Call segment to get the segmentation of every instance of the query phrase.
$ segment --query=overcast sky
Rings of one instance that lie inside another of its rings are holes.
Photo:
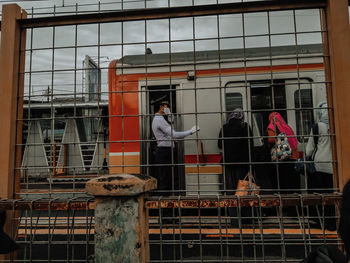
[[[33,53],[27,52],[26,71],[41,71],[54,68],[54,70],[67,70],[63,72],[47,73],[34,73],[26,75],[26,93],[28,93],[30,84],[32,95],[43,95],[43,90],[53,86],[55,94],[75,91],[80,92],[83,84],[82,68],[85,55],[92,57],[101,67],[106,68],[111,60],[120,58],[125,55],[144,54],[146,46],[143,42],[148,42],[147,47],[151,48],[154,53],[160,53],[225,49],[261,47],[272,46],[321,43],[320,24],[319,10],[296,10],[295,14],[291,11],[283,11],[267,13],[255,13],[219,16],[219,20],[216,16],[170,19],[118,23],[100,24],[100,39],[98,35],[98,24],[73,26],[42,28],[27,31],[27,49],[34,48]],[[22,1],[18,3],[22,8],[26,9],[30,16],[33,6],[35,15],[51,16],[55,4],[57,12],[73,12],[76,8],[77,3],[79,12],[97,11],[99,1],[101,10],[113,10],[157,7],[178,6],[196,4],[215,4],[218,0],[152,0],[146,1],[130,0],[121,2],[121,0],[86,0],[82,1],[64,0],[53,1]],[[103,69],[102,74],[102,91],[107,91],[107,70]],[[219,0],[219,3],[242,2],[239,0]],[[97,47],[98,43],[106,46]],[[52,50],[53,45],[59,49]],[[75,42],[79,48],[74,48]],[[218,41],[217,37],[224,38]],[[77,39],[74,38],[77,31]],[[270,33],[271,37],[266,35]]]

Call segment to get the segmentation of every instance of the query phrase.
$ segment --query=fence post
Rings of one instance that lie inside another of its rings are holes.
[[[4,5],[2,9],[1,38],[0,67],[0,121],[1,119],[0,132],[1,136],[0,141],[1,145],[0,160],[0,168],[1,172],[0,179],[1,183],[0,188],[0,198],[13,198],[14,188],[14,178],[16,151],[21,149],[16,147],[16,143],[22,143],[22,137],[21,122],[17,122],[17,119],[22,119],[24,74],[19,74],[24,71],[24,66],[25,52],[19,52],[25,49],[26,33],[25,29],[21,29],[17,19],[26,18],[26,12],[22,10],[19,6],[15,4]],[[19,151],[19,158],[22,152]]]
[[[334,109],[335,129],[337,152],[337,162],[339,174],[339,182],[335,182],[337,187],[339,186],[341,191],[346,182],[350,179],[350,162],[348,161],[350,156],[350,143],[348,139],[348,135],[350,132],[350,103],[349,105],[350,95],[349,91],[350,83],[350,76],[349,72],[350,64],[350,50],[349,52],[350,38],[349,16],[348,7],[348,0],[328,0],[326,12],[327,18],[327,24],[329,44],[331,80],[326,81],[332,81],[332,90]]]
[[[95,196],[95,262],[100,263],[104,262],[143,263],[149,260],[148,229],[148,215],[144,203],[144,199],[148,192],[156,188],[157,184],[156,179],[148,176],[121,174],[111,175],[95,178],[87,182],[86,187],[87,192]]]
[[[0,143],[1,147],[0,158],[0,198],[15,198],[20,191],[20,169],[14,170],[21,166],[21,159],[22,127],[24,80],[25,56],[26,30],[21,28],[18,20],[26,18],[27,13],[16,4],[9,5],[3,5],[2,9],[1,30],[0,70],[0,119],[1,123],[0,128]],[[7,212],[7,219],[4,228],[5,232],[13,237],[17,228],[16,226],[17,222],[12,220],[16,219],[15,213]],[[5,255],[0,255],[0,260],[9,260],[17,256]]]

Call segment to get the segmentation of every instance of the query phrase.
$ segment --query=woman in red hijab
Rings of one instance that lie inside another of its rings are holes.
[[[281,194],[290,193],[296,193],[300,191],[300,177],[299,173],[295,171],[294,166],[294,162],[297,160],[299,155],[298,150],[298,142],[292,129],[278,112],[272,112],[269,116],[269,124],[267,130],[269,138],[268,139],[269,148],[274,147],[276,142],[276,136],[281,133],[285,133],[287,137],[289,145],[291,149],[292,153],[290,157],[286,160],[276,162],[277,180],[277,185],[279,189],[285,191],[281,191]]]
[[[272,112],[269,116],[268,135],[269,137],[268,142],[271,149],[275,144],[275,138],[272,136],[276,136],[280,133],[285,133],[288,139],[288,142],[291,148],[292,152],[292,157],[290,157],[290,159],[295,160],[297,160],[299,155],[297,148],[298,148],[298,142],[292,129],[285,121],[281,115],[277,112]],[[279,132],[276,133],[276,127]]]

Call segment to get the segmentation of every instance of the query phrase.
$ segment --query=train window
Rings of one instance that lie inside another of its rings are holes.
[[[313,122],[313,113],[312,106],[313,108],[312,95],[312,90],[310,89],[302,89],[304,90],[299,90],[295,91],[294,95],[296,120],[296,132],[298,136],[298,141],[302,142],[302,140],[307,141],[308,137],[302,137],[310,133]],[[310,108],[308,109],[301,109],[303,108]],[[297,109],[300,108],[299,110]]]
[[[230,112],[237,108],[242,108],[243,110],[243,98],[241,93],[226,93],[225,99],[226,107],[226,112]]]

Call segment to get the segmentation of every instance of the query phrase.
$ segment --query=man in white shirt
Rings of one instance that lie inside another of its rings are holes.
[[[173,190],[172,183],[172,164],[174,164],[174,156],[172,156],[172,150],[174,147],[174,140],[184,138],[194,133],[199,131],[199,126],[194,126],[189,130],[179,132],[172,129],[171,122],[166,120],[165,118],[170,119],[171,115],[170,106],[168,101],[160,101],[157,108],[158,110],[155,115],[152,122],[152,130],[157,142],[157,146],[154,152],[155,166],[155,174],[152,175],[157,179],[158,183],[158,189],[164,191],[163,195],[170,194],[170,190]]]

